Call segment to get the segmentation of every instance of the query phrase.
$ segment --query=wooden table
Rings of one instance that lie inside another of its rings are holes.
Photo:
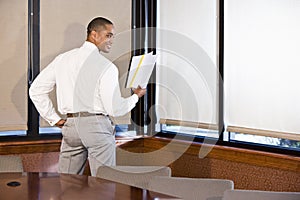
[[[112,200],[116,199],[129,200],[143,200],[154,199],[158,200],[165,199],[179,199],[173,197],[142,189],[94,177],[81,175],[60,174],[54,173],[45,173],[31,172],[29,173],[0,173],[0,200],[95,200],[99,199],[104,200]]]

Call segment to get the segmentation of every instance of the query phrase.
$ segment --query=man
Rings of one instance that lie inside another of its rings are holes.
[[[146,90],[139,87],[133,90],[134,94],[126,99],[121,97],[118,79],[118,71],[115,65],[100,54],[100,51],[107,53],[110,52],[114,36],[114,26],[112,22],[102,17],[97,17],[90,22],[87,28],[87,39],[81,47],[67,52],[57,56],[37,77],[32,84],[29,91],[30,97],[41,116],[51,124],[62,128],[62,141],[59,160],[59,173],[82,174],[88,156],[92,176],[96,175],[98,167],[102,165],[115,165],[116,160],[115,155],[115,150],[114,127],[109,116],[120,116],[129,112],[135,105],[140,97],[144,95]],[[67,119],[61,119],[55,110],[48,94],[56,87],[58,110],[61,114],[67,115]]]

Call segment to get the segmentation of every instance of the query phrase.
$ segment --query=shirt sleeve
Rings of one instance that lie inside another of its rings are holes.
[[[116,117],[124,115],[133,109],[138,101],[138,96],[135,94],[127,98],[123,98],[121,95],[119,84],[118,75],[118,69],[112,64],[103,74],[101,79],[100,80],[100,95],[105,111],[111,116]]]
[[[49,96],[49,94],[54,88],[56,83],[55,80],[55,63],[56,59],[51,63],[43,70],[40,73],[33,82],[29,90],[29,94],[31,99],[39,113],[51,126],[54,126],[61,118],[56,112],[54,108],[53,104]]]

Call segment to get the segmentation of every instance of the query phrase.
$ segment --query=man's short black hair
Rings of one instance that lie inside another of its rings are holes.
[[[88,24],[87,31],[87,35],[88,35],[94,30],[100,29],[98,28],[100,27],[105,27],[107,24],[112,25],[114,24],[109,20],[105,18],[101,17],[97,17],[95,18]]]

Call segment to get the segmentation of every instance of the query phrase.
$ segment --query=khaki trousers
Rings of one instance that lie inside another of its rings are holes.
[[[58,168],[59,173],[78,174],[82,174],[84,170],[85,164],[88,157],[90,167],[91,175],[96,176],[97,171],[98,167],[103,165],[110,166],[114,166],[116,163],[116,148],[114,131],[114,127],[111,121],[108,116],[96,115],[95,116],[79,117],[68,118],[62,129],[62,133],[63,137],[60,151],[59,164]]]

